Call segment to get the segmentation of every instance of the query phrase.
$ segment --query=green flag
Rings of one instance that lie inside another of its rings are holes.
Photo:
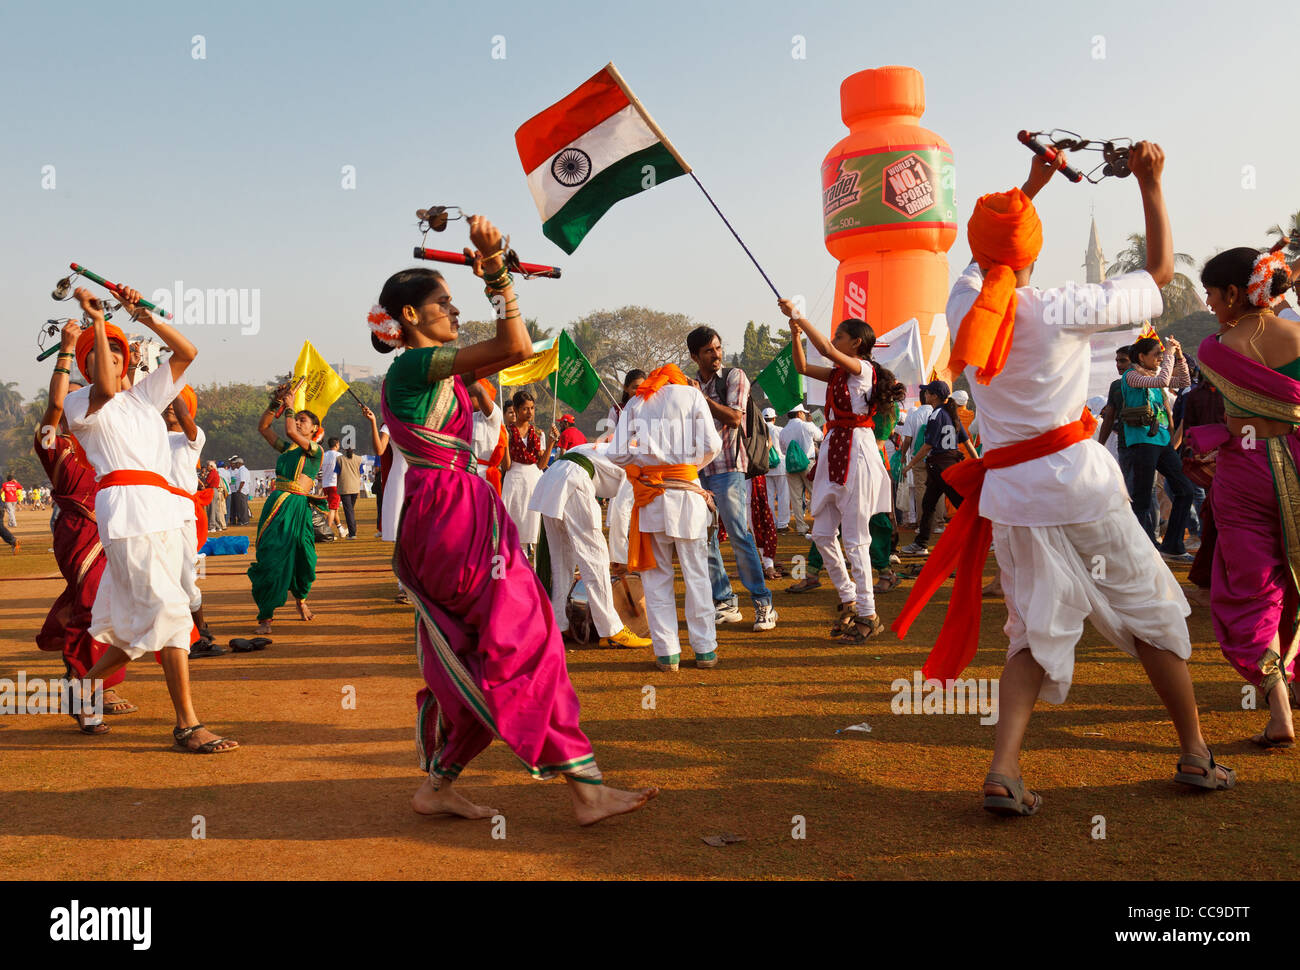
[[[585,411],[600,387],[600,379],[591,364],[566,331],[562,331],[559,337],[555,392],[557,398],[578,412]]]
[[[786,413],[803,402],[804,392],[803,376],[796,372],[793,363],[792,345],[788,342],[768,366],[758,375],[757,382],[769,399],[773,408],[780,414]]]

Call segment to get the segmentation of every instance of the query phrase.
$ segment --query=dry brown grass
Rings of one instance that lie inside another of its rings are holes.
[[[835,597],[828,589],[804,597],[778,593],[779,629],[762,635],[740,625],[720,630],[719,668],[668,675],[652,671],[648,654],[575,647],[568,655],[588,734],[613,785],[659,785],[664,793],[644,811],[584,831],[573,824],[562,782],[534,783],[499,743],[476,760],[461,781],[466,792],[506,812],[506,839],[493,840],[490,824],[414,816],[408,798],[420,782],[413,744],[414,695],[420,684],[413,653],[411,609],[393,603],[389,551],[366,527],[363,540],[322,545],[311,625],[281,610],[269,651],[193,662],[194,694],[200,717],[244,746],[229,756],[191,757],[171,747],[171,712],[160,670],[154,663],[133,663],[122,691],[141,711],[109,719],[111,734],[84,738],[64,716],[0,717],[0,869],[14,878],[551,878],[1290,879],[1298,858],[1289,832],[1300,754],[1258,752],[1243,741],[1265,718],[1240,709],[1241,683],[1212,642],[1207,612],[1197,607],[1189,621],[1195,646],[1192,666],[1208,739],[1241,779],[1235,792],[1202,795],[1173,784],[1174,732],[1139,666],[1088,631],[1079,647],[1075,684],[1067,704],[1036,711],[1023,759],[1026,779],[1046,796],[1040,816],[1007,822],[982,813],[978,794],[994,731],[971,716],[892,715],[889,683],[919,667],[941,619],[944,603],[936,602],[904,642],[889,637],[857,648],[832,645],[824,635]],[[17,558],[0,549],[0,676],[59,677],[59,658],[36,651],[32,638],[61,583],[30,578],[56,573],[43,514],[27,513],[19,521],[25,548]],[[214,560],[204,586],[207,616],[221,639],[251,634],[254,614],[240,558]],[[1004,606],[987,603],[982,647],[969,676],[997,677],[1002,657]],[[907,586],[881,599],[881,614],[890,622],[906,596]],[[714,849],[700,836],[733,832],[746,841]],[[806,549],[795,536],[781,536],[783,558]],[[870,735],[835,735],[835,730],[866,720]],[[358,692],[356,710],[344,710],[340,701],[348,684]],[[206,817],[206,840],[191,838],[194,815]],[[1106,817],[1107,839],[1090,838],[1096,815]],[[793,816],[806,819],[806,839],[792,839]],[[655,709],[642,708],[644,685],[656,687]],[[372,525],[374,504],[363,502],[361,515]]]

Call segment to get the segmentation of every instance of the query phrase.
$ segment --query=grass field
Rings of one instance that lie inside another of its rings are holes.
[[[942,617],[947,594],[939,596],[903,642],[890,634],[859,648],[833,644],[825,636],[836,599],[829,587],[802,597],[777,592],[778,629],[755,634],[748,623],[721,628],[717,669],[657,673],[647,653],[572,647],[567,662],[583,706],[583,721],[609,782],[622,787],[658,785],[663,793],[643,811],[582,830],[573,823],[563,782],[531,781],[505,747],[493,744],[461,777],[464,792],[506,814],[504,834],[490,823],[416,816],[408,801],[420,782],[413,731],[418,674],[413,649],[413,610],[394,602],[389,547],[373,538],[374,504],[362,502],[363,539],[322,544],[311,624],[289,609],[278,613],[270,650],[193,662],[193,693],[200,718],[243,745],[235,754],[196,758],[171,746],[172,714],[160,668],[151,661],[132,664],[120,693],[140,706],[137,714],[109,718],[111,733],[85,738],[66,715],[0,716],[0,870],[15,879],[387,879],[392,878],[751,879],[1288,879],[1300,857],[1290,833],[1300,755],[1259,752],[1243,739],[1261,728],[1266,714],[1241,709],[1242,683],[1213,643],[1207,610],[1194,607],[1192,668],[1207,737],[1219,758],[1239,772],[1237,789],[1209,795],[1172,783],[1176,748],[1172,727],[1138,665],[1088,630],[1078,648],[1075,684],[1066,705],[1038,707],[1022,762],[1026,780],[1046,796],[1043,811],[1033,819],[1000,820],[981,811],[979,793],[994,734],[977,716],[891,714],[891,682],[920,668]],[[62,586],[50,551],[46,513],[21,513],[19,556],[0,550],[0,677],[60,677],[61,659],[35,649],[33,636]],[[220,642],[252,634],[255,616],[244,570],[252,557],[212,559],[204,586],[206,615]],[[967,676],[997,678],[1005,648],[1003,603],[986,600],[981,649]],[[887,624],[897,615],[910,583],[878,601]],[[806,542],[782,535],[782,559],[806,552]],[[744,839],[718,848],[701,840],[723,832]],[[865,721],[871,733],[834,733]],[[342,705],[348,687],[355,688],[355,710]]]

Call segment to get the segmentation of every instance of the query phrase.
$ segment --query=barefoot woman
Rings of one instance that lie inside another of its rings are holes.
[[[562,640],[542,586],[523,555],[515,525],[492,486],[476,475],[470,441],[472,408],[464,385],[526,358],[532,349],[502,257],[501,233],[485,219],[470,216],[470,239],[483,257],[468,250],[497,310],[496,337],[457,349],[458,313],[440,273],[425,269],[408,269],[389,278],[369,316],[373,345],[383,353],[406,347],[389,369],[380,399],[392,442],[408,461],[405,498],[393,564],[400,581],[414,599],[419,620],[417,652],[426,687],[418,696],[417,741],[427,776],[412,805],[421,814],[448,813],[470,818],[490,818],[497,810],[471,802],[452,787],[462,769],[496,737],[505,742],[537,779],[564,775],[580,825],[639,808],[658,790],[623,791],[603,786],[590,743],[578,724],[579,704],[566,670]]]
[[[263,506],[256,535],[256,561],[247,571],[252,584],[252,593],[258,607],[258,635],[270,634],[273,613],[293,593],[302,620],[312,620],[313,614],[305,602],[315,577],[316,555],[309,497],[311,486],[320,468],[323,452],[318,442],[321,432],[319,421],[312,412],[304,410],[285,418],[285,431],[288,441],[280,439],[271,428],[276,412],[288,397],[288,387],[281,387],[259,420],[259,433],[279,452],[273,489]]]

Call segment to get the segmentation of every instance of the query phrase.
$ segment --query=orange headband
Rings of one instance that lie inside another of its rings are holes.
[[[88,372],[86,364],[87,357],[95,349],[95,332],[93,327],[87,327],[80,335],[75,346],[75,356],[80,371],[87,381],[93,381],[93,376]],[[128,342],[125,335],[121,329],[110,323],[105,323],[106,332],[110,344],[115,341],[118,345],[123,360],[121,376],[125,377],[128,372],[130,355]]]
[[[196,417],[197,409],[197,395],[190,385],[186,384],[182,389],[179,395],[185,404],[190,414],[191,418]]]
[[[974,258],[978,263],[988,264],[980,294],[962,322],[950,356],[950,367],[958,372],[969,365],[977,367],[977,383],[988,384],[1004,367],[1010,350],[1017,302],[1015,272],[1030,267],[1041,251],[1042,239],[1041,222],[1031,200],[1017,187],[1007,192],[985,195],[978,200],[968,225],[968,238]]]
[[[678,366],[674,364],[666,364],[652,371],[633,394],[646,400],[666,384],[686,385],[690,382],[683,374]]]

